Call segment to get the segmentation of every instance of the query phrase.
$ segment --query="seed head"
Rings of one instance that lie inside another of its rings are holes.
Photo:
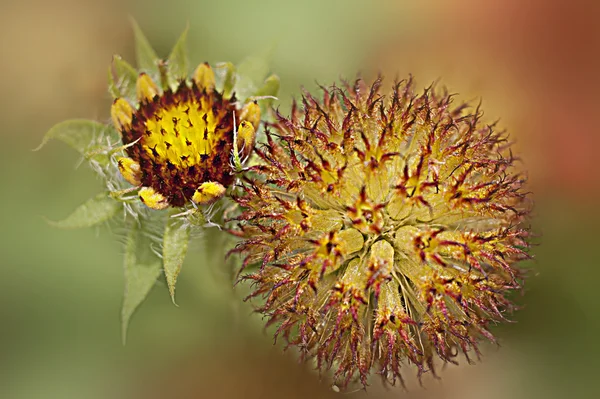
[[[300,351],[302,358],[313,358],[320,371],[333,370],[335,383],[343,387],[356,378],[365,386],[372,371],[391,383],[402,381],[401,366],[412,362],[420,374],[433,368],[434,356],[453,363],[459,351],[468,358],[472,350],[479,356],[477,344],[482,337],[495,341],[488,328],[514,309],[506,295],[521,286],[522,275],[515,263],[527,258],[527,231],[521,227],[530,210],[523,188],[525,177],[517,170],[506,134],[483,122],[479,107],[472,110],[465,104],[455,104],[451,95],[431,87],[417,96],[411,80],[399,82],[384,93],[380,77],[370,87],[362,80],[325,90],[322,101],[305,92],[302,111],[293,103],[290,118],[278,114],[277,121],[269,126],[266,143],[255,150],[260,158],[237,201],[243,208],[232,231],[243,239],[234,251],[244,256],[243,268],[257,265],[258,269],[243,276],[254,284],[251,297],[270,325],[277,325],[275,334]]]

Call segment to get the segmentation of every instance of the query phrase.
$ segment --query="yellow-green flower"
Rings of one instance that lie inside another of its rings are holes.
[[[433,370],[434,356],[453,363],[458,352],[479,354],[477,343],[483,337],[493,341],[489,326],[504,319],[514,307],[506,297],[523,283],[517,263],[527,258],[527,230],[522,227],[531,207],[523,188],[526,179],[516,164],[506,134],[483,122],[479,107],[473,110],[433,86],[416,95],[411,80],[396,83],[388,90],[381,91],[382,79],[378,79],[370,86],[360,79],[354,85],[325,89],[322,101],[305,92],[302,111],[294,104],[289,118],[280,115],[267,133],[267,142],[255,149],[260,158],[237,201],[244,210],[233,222],[232,232],[243,239],[235,250],[244,257],[243,269],[256,265],[256,270],[243,276],[252,283],[257,310],[268,318],[267,324],[276,326],[275,335],[298,349],[304,359],[315,359],[319,371],[333,370],[335,383],[343,387],[356,378],[366,386],[373,371],[392,384],[401,379],[402,366],[413,363],[420,373]]]
[[[51,129],[44,138],[42,146],[50,139],[59,139],[78,151],[105,183],[106,191],[88,200],[63,221],[53,223],[64,228],[86,227],[109,221],[116,226],[115,231],[126,231],[125,269],[126,285],[122,316],[124,331],[133,312],[163,272],[173,301],[176,281],[188,248],[188,242],[194,231],[220,222],[217,201],[226,196],[246,160],[250,157],[261,119],[259,100],[271,100],[278,90],[279,80],[273,75],[266,79],[247,65],[258,64],[254,58],[237,69],[230,63],[219,64],[214,68],[203,62],[190,74],[186,45],[187,30],[179,39],[168,58],[162,59],[157,56],[138,26],[134,23],[137,70],[117,55],[109,68],[109,91],[114,99],[110,112],[110,122],[106,124],[87,120],[73,120],[60,123]],[[263,63],[260,70],[266,72]]]

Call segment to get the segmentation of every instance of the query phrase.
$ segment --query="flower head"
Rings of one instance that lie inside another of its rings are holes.
[[[252,281],[254,290],[249,298],[264,297],[257,309],[277,327],[276,334],[298,349],[303,358],[314,358],[319,370],[333,369],[335,382],[343,386],[358,378],[365,386],[372,370],[391,383],[402,381],[401,365],[413,362],[421,373],[432,369],[435,356],[452,363],[460,350],[468,357],[482,337],[495,340],[487,328],[513,309],[506,295],[520,287],[522,277],[515,263],[527,258],[527,231],[521,227],[530,209],[523,187],[526,178],[518,171],[505,133],[481,121],[482,112],[454,102],[452,96],[431,87],[416,95],[411,80],[399,82],[383,92],[381,78],[369,86],[359,79],[355,84],[325,89],[322,101],[305,92],[302,111],[294,104],[289,118],[280,115],[267,133],[267,143],[255,149],[260,159],[237,201],[243,208],[232,231],[243,239],[235,250],[244,256],[244,268],[255,264],[259,268],[243,277]]]
[[[118,166],[124,178],[134,186],[141,186],[139,195],[144,204],[153,209],[162,209],[169,206],[181,207],[190,201],[202,205],[212,203],[221,197],[233,180],[234,165],[230,160],[234,147],[235,122],[240,121],[236,133],[236,151],[242,150],[244,158],[248,155],[253,145],[255,134],[260,118],[260,108],[256,101],[247,103],[242,109],[237,108],[235,96],[227,97],[215,89],[215,76],[210,66],[206,63],[199,65],[190,81],[181,80],[174,90],[168,85],[162,89],[144,71],[138,75],[136,87],[138,106],[134,108],[126,99],[119,97],[115,99],[111,111],[114,126],[120,131],[125,150],[129,156],[118,158]]]

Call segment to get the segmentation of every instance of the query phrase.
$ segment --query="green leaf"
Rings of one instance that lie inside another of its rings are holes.
[[[114,98],[118,98],[121,97],[126,99],[132,103],[136,103],[136,85],[138,74],[136,70],[119,56],[115,55],[108,71],[109,87],[109,91]]]
[[[121,208],[121,204],[112,198],[107,193],[102,193],[90,199],[75,209],[75,211],[61,221],[48,221],[49,224],[58,228],[71,229],[90,227],[111,219],[119,210]]]
[[[172,301],[175,305],[175,285],[188,249],[190,234],[190,230],[189,225],[183,223],[182,219],[170,217],[167,221],[165,231],[163,238],[163,259],[165,275]]]
[[[169,76],[173,84],[177,85],[179,81],[188,77],[189,69],[189,62],[187,50],[187,37],[189,29],[189,25],[188,25],[174,46],[171,53],[168,58]]]
[[[133,221],[126,243],[124,262],[125,284],[124,300],[122,310],[122,336],[123,344],[125,344],[128,327],[131,318],[134,312],[145,299],[161,273],[162,261],[152,249],[152,245],[156,243],[151,239],[149,234],[144,234],[144,224],[140,225],[135,221]]]
[[[131,18],[131,22],[134,33],[135,48],[136,60],[138,68],[150,74],[151,77],[155,78],[159,76],[159,72],[157,64],[158,56],[143,33],[141,29],[135,20]]]
[[[62,141],[79,152],[83,155],[97,148],[100,137],[106,133],[109,127],[101,123],[89,120],[69,120],[60,123],[51,128],[45,135],[40,145],[32,151],[37,151],[44,147],[49,140],[54,139]]]

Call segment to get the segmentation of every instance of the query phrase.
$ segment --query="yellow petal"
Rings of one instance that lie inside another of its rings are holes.
[[[238,128],[237,137],[237,146],[242,158],[244,158],[249,155],[253,148],[256,135],[255,129],[251,123],[243,119]]]
[[[143,187],[139,192],[139,196],[143,203],[150,208],[157,210],[165,209],[169,206],[167,199],[161,194],[157,192],[151,187]]]
[[[194,73],[193,78],[196,84],[200,89],[204,89],[208,92],[214,91],[215,85],[215,76],[214,72],[208,63],[203,63],[199,65]]]
[[[141,185],[141,169],[139,163],[130,158],[121,157],[117,159],[118,163],[118,167],[122,175],[126,181],[135,186]]]
[[[130,128],[132,119],[133,110],[131,106],[125,99],[121,98],[117,98],[113,103],[111,110],[111,115],[112,121],[115,127],[120,131],[122,131]]]
[[[138,77],[136,85],[136,93],[137,97],[140,102],[147,102],[153,100],[155,96],[159,95],[159,90],[156,84],[149,75],[145,73],[141,73]]]
[[[260,107],[255,100],[245,105],[241,112],[240,117],[242,121],[244,120],[250,122],[253,126],[255,131],[256,129],[257,131],[261,116]]]
[[[214,202],[220,198],[224,195],[226,190],[224,186],[217,182],[206,182],[201,184],[199,188],[196,191],[192,198],[192,201],[198,204],[202,205],[206,205]]]

